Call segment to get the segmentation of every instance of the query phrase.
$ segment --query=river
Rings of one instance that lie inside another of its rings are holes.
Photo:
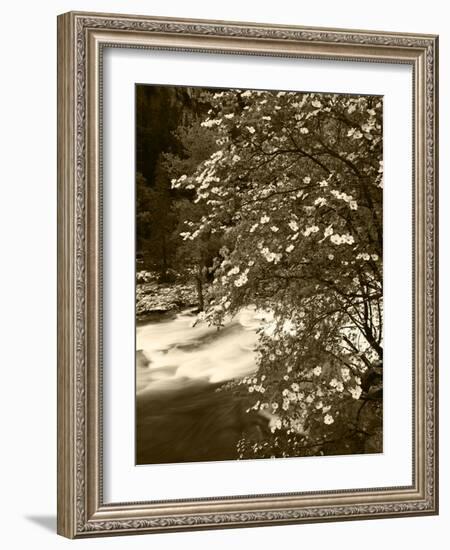
[[[257,370],[255,350],[257,339],[257,329],[271,320],[267,314],[249,307],[242,310],[219,329],[209,326],[204,321],[196,322],[196,316],[192,310],[183,311],[172,317],[150,322],[137,327],[136,338],[137,359],[136,364],[137,418],[137,464],[237,459],[236,443],[244,435],[250,433],[262,436],[268,419],[245,413],[241,400],[237,399],[232,390],[222,390],[223,382],[253,374]]]

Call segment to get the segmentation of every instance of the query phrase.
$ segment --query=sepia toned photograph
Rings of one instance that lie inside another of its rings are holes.
[[[57,531],[62,537],[77,538],[334,522],[438,515],[439,511],[438,286],[439,36],[435,34],[299,26],[294,24],[227,21],[106,13],[70,12],[58,15],[58,290]]]
[[[136,157],[135,207],[136,223],[136,465],[190,462],[370,454],[383,452],[383,98],[379,96],[286,91],[199,88],[137,84],[135,89]]]

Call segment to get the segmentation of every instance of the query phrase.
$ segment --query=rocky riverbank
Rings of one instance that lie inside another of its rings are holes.
[[[159,283],[156,279],[146,280],[142,277],[137,279],[136,290],[136,318],[138,322],[141,322],[157,318],[168,316],[187,308],[194,307],[197,305],[197,297],[195,285],[187,283]]]

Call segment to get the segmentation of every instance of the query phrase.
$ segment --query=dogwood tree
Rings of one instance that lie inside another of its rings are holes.
[[[215,133],[216,150],[190,173],[184,174],[172,181],[173,188],[192,190],[195,194],[194,203],[204,205],[201,219],[188,220],[180,238],[191,243],[219,234],[224,244],[216,260],[215,278],[205,310],[207,320],[220,326],[228,315],[250,306],[265,312],[265,320],[259,332],[257,374],[239,382],[249,398],[249,410],[258,410],[270,418],[271,436],[259,441],[240,441],[240,456],[282,456],[377,451],[381,450],[382,307],[382,101],[381,97],[310,93],[230,90],[212,95],[210,112],[197,124]]]

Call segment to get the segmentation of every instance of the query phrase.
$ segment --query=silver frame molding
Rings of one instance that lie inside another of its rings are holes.
[[[58,17],[58,533],[71,538],[93,536],[251,526],[438,514],[438,482],[437,285],[438,245],[437,188],[438,36],[213,21],[70,12]],[[414,166],[413,197],[414,301],[413,392],[414,399],[413,438],[413,485],[398,487],[186,500],[152,501],[137,503],[104,503],[102,492],[102,272],[101,198],[102,176],[101,126],[102,51],[105,46],[296,57],[410,64],[413,69]]]

